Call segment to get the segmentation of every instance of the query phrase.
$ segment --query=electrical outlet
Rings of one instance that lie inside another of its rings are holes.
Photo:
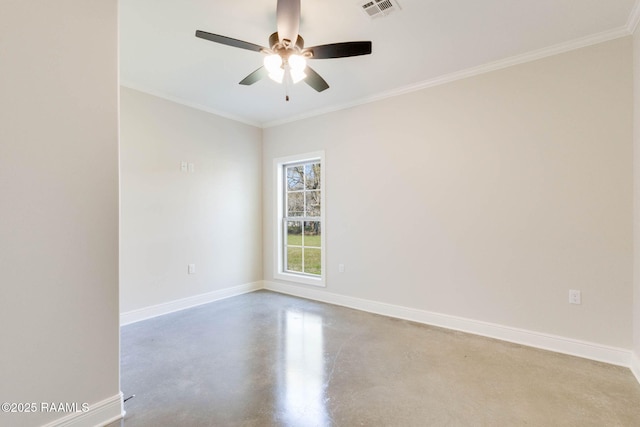
[[[577,290],[570,290],[569,293],[569,303],[572,304],[581,304],[581,291]]]
[[[195,167],[194,163],[188,163],[188,172],[192,173],[195,172]]]
[[[181,172],[187,172],[188,170],[188,162],[186,161],[181,161]]]
[[[188,264],[188,274],[195,274],[195,264]]]
[[[338,270],[340,273],[344,273],[345,271],[345,265],[343,264],[339,264],[338,266]]]

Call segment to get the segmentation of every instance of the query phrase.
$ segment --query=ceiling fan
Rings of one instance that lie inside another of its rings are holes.
[[[197,30],[195,35],[200,38],[229,46],[258,52],[266,54],[263,65],[238,83],[242,85],[251,85],[267,76],[278,83],[289,82],[296,83],[303,80],[316,91],[321,92],[329,88],[327,82],[316,72],[306,64],[306,59],[320,59],[339,58],[371,54],[372,43],[368,41],[357,41],[327,44],[305,48],[303,39],[299,34],[300,12],[300,0],[277,0],[277,31],[269,36],[269,48],[224,36]]]

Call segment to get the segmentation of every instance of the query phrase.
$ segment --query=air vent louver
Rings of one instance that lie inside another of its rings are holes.
[[[362,9],[369,17],[374,18],[385,16],[397,10],[401,10],[397,0],[366,0],[360,4]]]

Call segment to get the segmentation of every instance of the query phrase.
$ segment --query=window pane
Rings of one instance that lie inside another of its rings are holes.
[[[289,157],[290,163],[278,163],[281,173],[281,181],[278,186],[278,199],[282,204],[278,207],[281,237],[279,241],[282,245],[278,248],[279,258],[282,263],[278,268],[278,273],[287,273],[287,279],[296,276],[301,283],[314,284],[323,284],[322,262],[324,258],[324,250],[322,240],[322,207],[321,171],[322,165],[320,159],[308,160],[311,156],[306,157],[300,156],[296,161]]]
[[[286,270],[298,272],[302,272],[302,254],[303,248],[289,247],[287,250],[287,263]]]
[[[304,248],[304,273],[312,274],[321,275],[321,249],[316,249]]]
[[[287,216],[291,217],[304,216],[304,192],[296,192],[292,193],[287,193]]]
[[[302,221],[287,221],[287,237],[286,235],[287,246],[291,245],[302,246]]]
[[[306,199],[306,216],[311,217],[320,217],[321,213],[321,196],[320,191],[305,191]]]
[[[287,190],[290,191],[296,190],[300,190],[304,189],[304,166],[292,166],[286,168]]]
[[[319,221],[309,221],[304,223],[304,246],[317,247],[321,247],[321,230]]]
[[[313,164],[308,164],[304,166],[304,171],[306,179],[305,188],[309,190],[315,190],[320,189],[321,166],[320,163],[315,163]]]

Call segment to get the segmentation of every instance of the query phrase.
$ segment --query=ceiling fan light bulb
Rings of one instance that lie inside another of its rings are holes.
[[[269,74],[279,73],[278,69],[279,70],[283,71],[281,67],[282,67],[282,58],[277,54],[273,54],[265,57],[263,63]]]
[[[289,56],[288,63],[292,70],[297,70],[303,72],[303,71],[306,67],[306,61],[304,57],[300,55],[295,55],[295,54]]]
[[[278,83],[282,83],[284,78],[285,70],[281,68],[279,68],[270,73],[269,71],[269,78]]]
[[[291,78],[294,84],[295,84],[306,78],[306,73],[302,70],[292,68],[290,69],[291,77]]]

